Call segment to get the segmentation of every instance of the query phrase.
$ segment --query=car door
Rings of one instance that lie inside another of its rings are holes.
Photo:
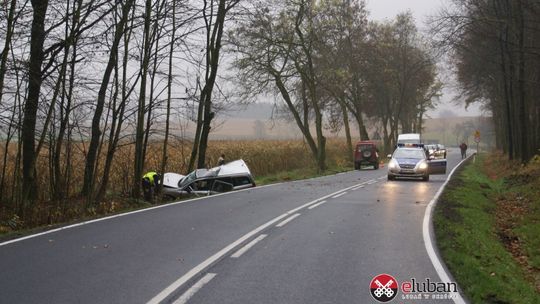
[[[190,194],[198,196],[205,196],[210,194],[210,180],[208,179],[200,179],[202,180],[197,180],[191,183],[183,189],[181,190],[183,190]]]
[[[210,193],[213,194],[228,192],[233,190],[234,186],[232,183],[232,179],[230,178],[218,178],[213,181],[212,187]]]
[[[429,161],[428,160],[429,170],[429,174],[432,175],[442,175],[446,174],[447,160],[445,159],[434,159]]]

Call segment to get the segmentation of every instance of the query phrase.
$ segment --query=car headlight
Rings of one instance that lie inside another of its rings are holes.
[[[424,161],[422,162],[418,165],[418,169],[423,170],[429,169],[428,168],[428,163]]]
[[[391,159],[388,165],[388,168],[392,170],[397,169],[399,169],[399,165],[395,159]]]

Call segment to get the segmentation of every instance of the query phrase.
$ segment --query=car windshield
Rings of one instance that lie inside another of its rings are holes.
[[[373,145],[366,144],[362,144],[358,146],[358,150],[360,151],[361,150],[371,150],[372,146]]]
[[[397,149],[394,154],[393,158],[406,158],[417,159],[421,159],[425,158],[424,150],[420,149]]]
[[[196,175],[197,169],[186,176],[181,180],[180,181],[178,186],[181,188],[183,188],[188,185],[197,178],[197,173]]]

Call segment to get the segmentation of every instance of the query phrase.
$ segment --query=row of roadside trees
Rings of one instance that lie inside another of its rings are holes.
[[[455,0],[432,21],[433,35],[439,44],[440,49],[444,50],[455,64],[455,70],[459,83],[464,103],[469,104],[480,101],[492,113],[495,129],[497,147],[505,152],[509,158],[525,162],[537,153],[540,146],[540,88],[539,84],[540,70],[540,5],[539,1],[523,0],[499,0],[487,1]]]
[[[325,170],[325,139],[323,132],[325,117],[343,124],[352,156],[351,133],[349,123],[350,117],[355,121],[362,140],[369,140],[368,128],[381,130],[386,152],[394,146],[398,132],[421,132],[426,111],[433,107],[439,96],[442,86],[436,75],[436,63],[425,41],[419,33],[410,14],[400,14],[393,20],[382,22],[369,22],[364,1],[334,1],[284,0],[280,1],[264,1],[266,5],[256,5],[246,17],[245,21],[232,31],[231,42],[237,57],[235,62],[246,97],[274,93],[285,103],[287,111],[302,132],[320,170]]]
[[[326,141],[322,130],[331,126],[344,127],[352,156],[351,120],[355,122],[362,139],[369,139],[368,130],[375,128],[381,131],[387,150],[393,145],[398,132],[419,132],[426,112],[438,97],[441,85],[437,79],[435,63],[410,14],[402,14],[386,22],[369,22],[364,0],[265,0],[251,1],[229,0],[125,0],[68,0],[4,1],[0,11],[0,129],[2,136],[0,202],[2,210],[11,210],[23,217],[39,201],[65,201],[73,197],[82,198],[91,206],[98,204],[106,196],[110,179],[121,160],[117,154],[120,147],[132,146],[130,184],[130,195],[136,198],[140,195],[140,178],[144,172],[149,155],[159,155],[161,172],[167,172],[169,142],[179,121],[193,121],[195,131],[184,138],[191,149],[187,170],[205,166],[209,136],[216,114],[227,108],[231,100],[250,101],[264,94],[274,94],[276,103],[283,105],[287,116],[295,121],[301,131],[319,169],[326,170]],[[161,147],[156,154],[154,142],[159,142]],[[153,142],[153,151],[147,151]]]

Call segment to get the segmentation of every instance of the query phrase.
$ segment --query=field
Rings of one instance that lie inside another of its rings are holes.
[[[12,194],[18,187],[13,176],[19,171],[15,169],[17,146],[9,147],[5,178],[2,189],[2,199],[0,203],[0,234],[18,230],[69,222],[146,206],[145,201],[129,199],[133,177],[133,162],[134,148],[132,144],[122,145],[116,153],[111,172],[105,200],[97,205],[89,205],[85,199],[79,196],[83,181],[84,167],[84,144],[78,144],[71,150],[71,165],[65,170],[68,183],[68,199],[57,201],[51,200],[50,195],[51,184],[50,179],[49,156],[44,152],[38,160],[37,166],[40,201],[32,208],[32,214],[23,219],[18,216],[19,205],[15,201]],[[309,177],[319,174],[307,145],[301,140],[245,140],[241,141],[225,140],[210,141],[207,153],[207,167],[216,166],[218,157],[223,153],[227,161],[242,159],[247,163],[258,184]],[[351,158],[347,154],[346,140],[333,138],[327,140],[327,163],[329,173],[352,168]],[[168,149],[168,164],[166,172],[187,173],[191,147],[188,142],[172,141]],[[145,171],[158,170],[161,166],[162,143],[155,142],[148,145]],[[101,153],[97,175],[97,185],[101,183],[105,154]]]

